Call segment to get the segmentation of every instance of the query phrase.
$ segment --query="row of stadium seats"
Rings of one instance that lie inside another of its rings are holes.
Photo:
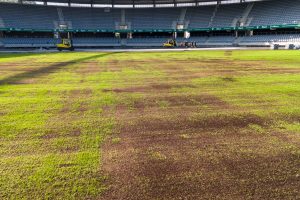
[[[251,25],[270,25],[274,24],[278,25],[283,24],[296,24],[300,23],[300,1],[296,0],[277,0],[275,1],[264,1],[257,3],[255,3],[251,13],[250,12],[249,16],[252,20]]]
[[[284,34],[280,35],[258,35],[243,37],[236,38],[232,36],[217,36],[205,37],[207,36],[192,37],[188,39],[178,38],[177,41],[179,43],[187,41],[190,42],[195,42],[199,45],[232,45],[236,41],[238,41],[238,44],[257,44],[289,42],[292,43],[300,43],[300,34]],[[121,39],[112,38],[106,37],[101,38],[73,38],[74,45],[79,47],[82,46],[132,46],[155,46],[159,47],[168,39],[167,37],[155,38],[147,38]],[[58,40],[51,38],[0,38],[0,43],[3,43],[7,47],[54,47]]]
[[[0,45],[2,42],[2,45],[9,47],[54,47],[57,42],[57,40],[52,38],[0,38]]]
[[[241,18],[244,10],[246,9],[247,5],[248,4],[234,4],[230,6],[226,5],[221,5],[218,9],[215,16],[211,26],[214,27],[228,27],[232,26],[233,20]]]
[[[154,11],[153,9],[147,10],[149,9],[130,9],[125,11],[126,21],[131,27],[129,28],[134,29],[173,29],[176,27],[176,23],[174,24],[172,23],[177,21],[180,14],[180,9],[176,8],[172,9],[166,8],[159,8],[161,9]]]
[[[53,38],[4,38],[2,39],[5,44],[56,44],[57,42],[57,40]]]
[[[281,35],[258,35],[250,37],[243,37],[241,40],[241,42],[251,42],[249,43],[258,42],[300,42],[300,34],[283,34]]]
[[[207,42],[208,43],[225,43],[232,44],[234,42],[235,38],[231,36],[216,36],[214,37],[210,37]]]
[[[111,9],[91,8],[57,7],[30,5],[8,4],[1,4],[0,9],[0,28],[19,28],[42,29],[49,29],[58,28],[58,25],[63,23],[67,24],[69,28],[78,29],[115,29],[120,24],[126,24],[129,29],[175,29],[177,23],[184,23],[186,28],[228,27],[236,25],[237,20],[247,17],[248,23],[244,24],[248,26],[269,25],[294,24],[300,23],[300,1],[288,0],[274,0],[272,1],[266,1],[251,3],[254,7],[249,7],[249,3],[195,7],[181,8],[151,8],[129,9]],[[249,13],[245,12],[249,9]]]

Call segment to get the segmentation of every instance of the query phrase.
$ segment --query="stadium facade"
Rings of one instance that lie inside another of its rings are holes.
[[[75,47],[118,47],[161,46],[169,37],[176,37],[178,42],[193,41],[199,46],[269,46],[275,43],[280,45],[293,44],[297,45],[300,41],[300,0],[272,0],[266,1],[248,0],[227,0],[222,1],[204,0],[136,0],[75,0],[27,1],[1,1],[0,5],[0,47],[54,47],[57,42],[57,36],[61,33],[70,33]]]

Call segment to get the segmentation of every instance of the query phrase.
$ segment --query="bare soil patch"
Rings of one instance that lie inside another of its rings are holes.
[[[246,127],[251,124],[261,125],[262,126],[266,125],[266,120],[262,118],[255,115],[249,114],[242,115],[233,116],[225,115],[217,115],[209,116],[197,119],[175,118],[176,119],[146,118],[141,118],[136,124],[130,125],[127,124],[122,130],[126,132],[130,132],[134,130],[142,132],[145,131],[166,131],[177,130],[200,129],[208,129],[237,128],[242,128]]]
[[[86,76],[84,75],[94,74],[102,71],[103,70],[103,66],[102,68],[97,61],[92,61],[88,62],[83,62],[81,63],[79,68],[75,69],[77,70],[75,71],[81,75]]]
[[[110,174],[107,184],[111,186],[100,199],[202,199],[213,199],[220,195],[227,199],[242,199],[246,196],[264,198],[269,197],[280,199],[278,195],[265,188],[278,188],[283,191],[292,191],[281,185],[286,181],[295,189],[297,181],[292,175],[298,166],[289,164],[290,168],[286,171],[285,164],[291,162],[295,164],[296,157],[285,159],[285,155],[254,156],[246,153],[240,152],[239,148],[260,149],[256,145],[265,139],[261,135],[240,135],[240,131],[250,124],[266,125],[266,120],[251,114],[246,114],[236,117],[217,117],[191,122],[187,119],[180,121],[163,121],[150,119],[143,121],[138,117],[137,124],[132,126],[129,122],[120,128],[121,144],[106,143],[104,147],[104,173]],[[186,138],[179,137],[182,133],[191,135]],[[288,195],[295,197],[295,192]]]
[[[153,96],[146,97],[144,98],[139,100],[135,100],[133,103],[133,108],[140,109],[151,108],[156,107],[160,107],[162,103],[169,108],[171,107],[192,106],[212,106],[221,108],[228,108],[232,107],[230,105],[219,98],[213,95],[205,94],[201,94],[199,95],[185,95],[179,96],[181,95]]]
[[[135,93],[139,92],[142,97],[133,99],[130,103],[120,104],[113,108],[104,108],[107,113],[113,113],[117,120],[116,136],[120,138],[120,143],[114,143],[110,138],[103,146],[103,173],[108,175],[107,184],[110,188],[99,198],[104,200],[113,199],[147,200],[160,199],[167,200],[184,199],[283,199],[288,197],[292,199],[297,196],[297,181],[294,175],[297,170],[297,156],[291,156],[285,151],[273,146],[272,139],[265,135],[249,129],[249,126],[255,126],[267,129],[273,125],[273,118],[262,117],[242,109],[237,108],[217,97],[205,92],[188,82],[194,78],[213,76],[220,77],[220,81],[235,82],[235,75],[252,73],[263,68],[263,63],[256,61],[235,61],[223,59],[210,60],[192,59],[188,61],[178,59],[171,62],[164,60],[152,68],[166,72],[168,82],[164,82],[160,79],[145,79],[144,84],[131,87],[106,89],[104,92],[114,92],[119,96],[125,98]],[[175,93],[171,89],[184,87],[199,90],[199,94]],[[127,62],[131,65],[144,64],[137,61]],[[297,121],[299,117],[295,116],[288,121]],[[231,56],[232,52],[225,52],[225,56]],[[279,138],[288,142],[287,138]],[[131,80],[133,86],[135,81]]]
[[[131,87],[125,88],[118,88],[108,89],[104,89],[103,92],[108,92],[123,93],[127,93],[144,92],[153,91],[168,90],[174,88],[183,88],[185,87],[194,88],[195,86],[191,84],[172,84],[163,83],[159,84],[153,84],[142,86]]]
[[[52,139],[62,137],[79,137],[81,134],[81,130],[79,129],[75,129],[69,130],[69,132],[65,134],[63,134],[63,135],[59,133],[59,132],[54,129],[56,128],[52,128],[48,130],[46,130],[46,133],[39,138],[43,139],[47,139],[45,140]]]
[[[68,96],[69,97],[65,98],[65,104],[63,108],[61,110],[61,114],[70,112],[72,108],[72,104],[78,101],[80,102],[80,106],[75,110],[82,114],[84,112],[88,109],[87,106],[87,105],[84,101],[84,99],[88,99],[88,97],[90,97],[92,93],[92,90],[87,88],[88,89],[78,89],[70,91],[69,94],[63,94]]]
[[[88,88],[84,89],[78,89],[69,91],[65,91],[62,95],[64,98],[64,106],[58,111],[57,115],[50,118],[47,123],[46,132],[43,136],[40,137],[43,139],[49,139],[61,137],[79,137],[81,134],[81,129],[75,129],[70,126],[66,126],[66,127],[70,127],[69,129],[70,130],[64,130],[63,134],[57,130],[56,123],[60,123],[63,122],[66,124],[71,123],[81,117],[88,109],[88,105],[85,101],[85,99],[87,99],[91,96],[92,92],[92,90]],[[74,109],[74,104],[78,105]]]

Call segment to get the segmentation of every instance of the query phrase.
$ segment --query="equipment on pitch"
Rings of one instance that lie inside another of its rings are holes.
[[[60,41],[56,46],[59,51],[66,50],[74,51],[74,48],[70,33],[68,32],[67,34],[63,33],[60,33],[59,36]]]
[[[167,42],[163,43],[163,47],[167,47],[169,48],[172,47],[170,48],[175,47],[177,46],[177,43],[175,39],[169,39]]]

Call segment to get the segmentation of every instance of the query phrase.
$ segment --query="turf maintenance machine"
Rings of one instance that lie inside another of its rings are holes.
[[[74,48],[72,40],[71,35],[68,31],[67,33],[59,33],[59,43],[56,44],[57,50],[61,51],[64,50],[74,51]]]
[[[171,39],[167,40],[167,42],[163,43],[163,47],[169,48],[173,48],[177,46],[177,43],[175,39]]]
[[[59,51],[66,50],[74,51],[74,48],[72,44],[72,40],[70,39],[61,39],[61,42],[56,45],[56,46]]]

